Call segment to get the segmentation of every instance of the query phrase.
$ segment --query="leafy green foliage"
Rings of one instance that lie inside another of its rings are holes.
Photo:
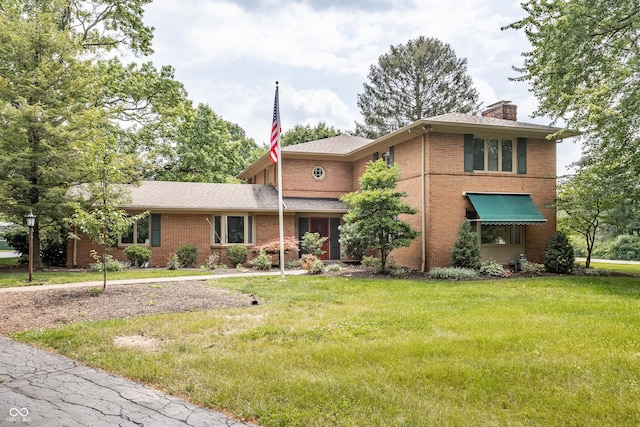
[[[208,269],[213,270],[217,269],[219,265],[219,257],[218,253],[212,253],[207,257],[206,266]]]
[[[310,254],[303,254],[302,257],[302,268],[309,272],[311,274],[319,274],[325,271],[325,267],[323,261],[319,259],[316,255]]]
[[[559,228],[566,233],[576,233],[582,235],[586,244],[587,256],[586,267],[589,267],[597,233],[602,221],[606,219],[607,212],[620,204],[622,196],[615,188],[618,182],[618,173],[611,171],[620,169],[617,165],[599,163],[583,167],[574,175],[559,182],[557,190],[556,209],[559,215]]]
[[[92,257],[96,262],[89,265],[89,272],[116,272],[126,270],[129,266],[125,263],[119,261],[113,258],[110,254],[105,257],[101,257],[96,251],[92,251],[91,254]],[[103,286],[102,291],[106,288]]]
[[[469,268],[459,267],[437,267],[432,269],[428,273],[429,277],[433,279],[456,280],[474,280],[478,278],[479,274],[478,270]]]
[[[382,269],[382,262],[380,258],[379,257],[371,256],[364,256],[363,258],[362,256],[361,264],[366,267],[374,269],[376,271],[381,271]]]
[[[195,182],[215,182],[220,183],[235,182],[235,176],[248,166],[250,161],[257,158],[263,151],[259,149],[253,140],[246,138],[242,129],[218,117],[212,109],[206,104],[199,104],[195,110],[187,110],[184,121],[178,125],[176,138],[169,145],[154,149],[153,154],[156,158],[153,162],[162,166],[155,174],[156,179],[168,181]]]
[[[505,273],[503,266],[494,260],[487,260],[489,261],[482,262],[479,270],[480,274],[499,277]]]
[[[308,254],[319,256],[326,252],[322,250],[323,245],[328,239],[328,237],[321,237],[319,233],[315,232],[314,233],[306,232],[303,236],[302,240],[300,243],[301,248]]]
[[[556,231],[551,237],[545,249],[544,256],[544,264],[545,268],[548,272],[559,273],[563,274],[572,272],[575,260],[573,248],[565,234],[560,231]]]
[[[609,252],[609,258],[616,260],[629,260],[640,261],[640,236],[624,235],[619,235],[611,246]]]
[[[141,245],[130,245],[124,249],[124,253],[127,257],[132,266],[139,267],[150,261],[152,255],[152,251],[149,247]]]
[[[254,269],[258,270],[267,271],[271,269],[272,265],[272,260],[270,256],[266,253],[264,249],[260,249],[257,256],[251,260],[251,264]]]
[[[620,162],[628,162],[629,166],[634,165],[637,173],[640,163],[639,152],[640,136],[636,131],[640,114],[640,86],[637,82],[638,66],[640,59],[638,40],[640,33],[640,11],[637,0],[621,0],[614,2],[606,0],[530,0],[521,4],[528,16],[506,27],[523,31],[531,44],[532,50],[523,54],[524,66],[516,69],[522,74],[517,80],[529,81],[539,104],[536,114],[549,116],[553,119],[565,119],[568,127],[599,135],[602,143],[595,147],[607,151]]]
[[[281,138],[281,142],[283,147],[322,139],[339,135],[343,132],[333,127],[327,127],[326,122],[321,122],[314,127],[307,125],[304,126],[300,125],[296,125],[291,129],[284,133]]]
[[[459,227],[456,241],[451,254],[451,266],[454,267],[467,268],[475,270],[479,269],[481,265],[480,249],[479,247],[477,233],[473,231],[470,223],[465,220]]]
[[[177,254],[174,253],[169,259],[167,265],[167,269],[170,270],[176,270],[180,269],[180,262],[178,258]]]
[[[352,248],[368,248],[381,251],[382,271],[386,271],[386,262],[389,252],[394,248],[410,246],[412,240],[419,236],[419,232],[413,230],[408,223],[399,219],[399,215],[405,214],[410,215],[417,211],[401,200],[408,195],[403,192],[394,190],[401,176],[401,171],[397,164],[388,167],[383,159],[373,162],[369,162],[365,171],[359,179],[360,190],[342,195],[340,199],[347,204],[349,211],[344,216],[344,225],[340,227],[340,244],[348,245]]]
[[[185,244],[177,247],[175,254],[180,266],[184,268],[190,268],[195,267],[197,262],[198,256],[198,250],[196,246],[192,244]]]
[[[230,264],[233,265],[243,264],[246,262],[249,252],[248,247],[241,245],[235,245],[227,248],[225,252]]]
[[[31,210],[37,217],[34,232],[34,264],[37,270],[42,267],[40,231],[52,227],[66,226],[65,220],[73,214],[75,201],[68,190],[79,184],[101,180],[94,175],[95,154],[110,149],[122,160],[115,168],[132,171],[127,164],[138,158],[138,149],[166,138],[181,115],[186,93],[182,85],[174,80],[171,66],[156,70],[151,63],[125,65],[107,52],[124,51],[145,55],[151,53],[152,28],[142,23],[143,6],[150,0],[134,0],[126,2],[111,0],[57,1],[28,1],[8,0],[1,3],[0,24],[0,210],[12,220],[19,221]],[[144,168],[138,163],[126,182],[133,182]],[[92,150],[93,145],[99,146],[101,150]]]
[[[358,95],[358,106],[364,119],[364,124],[356,123],[356,134],[372,138],[376,138],[391,132],[422,118],[451,112],[474,113],[479,109],[478,94],[467,71],[466,59],[459,59],[449,45],[441,42],[437,39],[421,36],[402,45],[391,46],[389,52],[379,57],[377,66],[370,66],[368,78],[369,82],[364,84],[364,92]]]

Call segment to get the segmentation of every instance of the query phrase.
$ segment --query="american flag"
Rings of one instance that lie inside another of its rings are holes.
[[[278,86],[276,86],[273,116],[271,133],[270,144],[270,158],[272,163],[278,162],[279,150],[279,143],[281,131],[281,126],[279,112],[279,103]]]

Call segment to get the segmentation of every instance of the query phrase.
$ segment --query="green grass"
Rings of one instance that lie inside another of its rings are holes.
[[[70,271],[63,270],[57,271],[35,271],[33,274],[33,282],[28,282],[28,271],[16,272],[4,272],[0,270],[0,288],[48,284],[61,284],[79,282],[102,281],[104,275],[100,272],[92,272]],[[212,272],[207,270],[202,270],[184,269],[178,270],[156,269],[132,269],[119,272],[107,272],[107,280],[135,279],[142,278],[172,277],[183,276],[192,276],[212,274]]]
[[[515,426],[544,425],[615,426],[640,424],[640,299],[640,279],[631,277],[564,277],[460,282],[358,279],[300,276],[281,281],[275,277],[219,279],[213,284],[257,295],[262,304],[248,308],[162,315],[71,325],[55,330],[37,330],[14,335],[18,339],[51,348],[74,359],[151,384],[201,405],[218,408],[266,426],[394,426],[398,425]],[[139,334],[163,340],[157,350],[115,348],[113,337]]]
[[[640,275],[640,264],[627,264],[621,263],[614,261],[606,262],[608,261],[599,261],[595,262],[591,262],[590,267],[595,269],[609,271],[626,274],[635,275]],[[580,263],[583,265],[585,263]]]

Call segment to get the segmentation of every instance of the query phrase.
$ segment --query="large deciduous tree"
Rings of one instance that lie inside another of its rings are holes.
[[[524,53],[524,66],[514,68],[522,74],[517,80],[528,81],[539,102],[537,114],[565,120],[568,127],[600,136],[590,142],[592,148],[616,158],[618,162],[625,162],[628,166],[640,171],[640,59],[640,3],[636,0],[530,0],[521,4],[528,16],[505,27],[524,31],[532,46],[532,50]]]
[[[382,271],[386,271],[387,256],[392,249],[409,246],[412,240],[419,236],[419,232],[413,230],[407,222],[400,220],[398,216],[404,214],[415,214],[417,211],[401,200],[408,194],[395,190],[396,186],[401,176],[401,171],[397,164],[388,167],[385,161],[381,159],[374,162],[369,162],[365,171],[359,179],[360,187],[358,191],[345,194],[340,199],[347,204],[349,210],[344,216],[344,224],[341,228],[340,243],[357,250],[365,248],[380,251],[382,263]]]
[[[356,123],[356,134],[371,138],[379,137],[421,118],[452,112],[475,113],[479,110],[478,93],[473,86],[472,79],[467,73],[466,59],[457,58],[450,46],[436,39],[421,36],[402,45],[391,46],[389,52],[379,57],[377,65],[371,65],[368,77],[369,82],[364,84],[364,92],[358,95],[357,103],[365,123]]]
[[[556,209],[559,217],[558,222],[559,228],[567,233],[576,233],[581,235],[585,240],[587,252],[586,267],[589,267],[597,233],[602,224],[609,222],[607,215],[624,201],[624,193],[618,190],[623,183],[619,181],[618,177],[623,175],[620,169],[620,165],[602,162],[590,163],[583,163],[577,173],[560,181],[557,190]]]
[[[113,0],[3,0],[0,4],[0,210],[16,222],[31,210],[38,216],[34,234],[34,261],[36,268],[41,267],[39,244],[40,228],[59,223],[72,212],[72,205],[68,202],[67,191],[73,185],[94,180],[93,170],[87,166],[83,155],[97,139],[103,138],[133,153],[146,143],[146,147],[172,127],[165,117],[179,117],[186,94],[181,85],[173,80],[173,70],[167,66],[158,71],[150,64],[124,66],[117,58],[107,60],[105,54],[116,49],[143,55],[151,53],[152,28],[145,26],[142,21],[143,6],[151,0],[133,0],[125,2]]]
[[[156,162],[160,167],[154,177],[159,180],[193,182],[237,182],[236,175],[249,165],[251,160],[257,159],[264,151],[259,149],[253,140],[246,137],[244,132],[238,125],[228,122],[217,116],[213,110],[206,104],[199,104],[195,110],[190,110],[184,121],[178,127],[174,144],[161,150],[155,150]]]
[[[288,146],[307,142],[322,139],[339,135],[343,132],[333,127],[328,127],[325,122],[321,122],[314,127],[307,125],[297,125],[283,134],[281,140],[282,146]]]

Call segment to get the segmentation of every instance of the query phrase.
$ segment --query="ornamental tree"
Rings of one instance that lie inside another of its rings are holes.
[[[382,262],[382,271],[386,271],[386,261],[389,254],[394,248],[409,246],[412,240],[419,236],[419,232],[412,229],[408,223],[399,219],[399,215],[414,215],[417,211],[401,200],[406,197],[408,193],[396,191],[397,182],[401,179],[400,167],[395,163],[389,168],[385,161],[381,159],[374,162],[369,162],[365,171],[359,179],[360,187],[358,191],[345,194],[340,199],[346,203],[349,210],[344,216],[344,225],[340,227],[340,244],[360,248],[379,250]]]

